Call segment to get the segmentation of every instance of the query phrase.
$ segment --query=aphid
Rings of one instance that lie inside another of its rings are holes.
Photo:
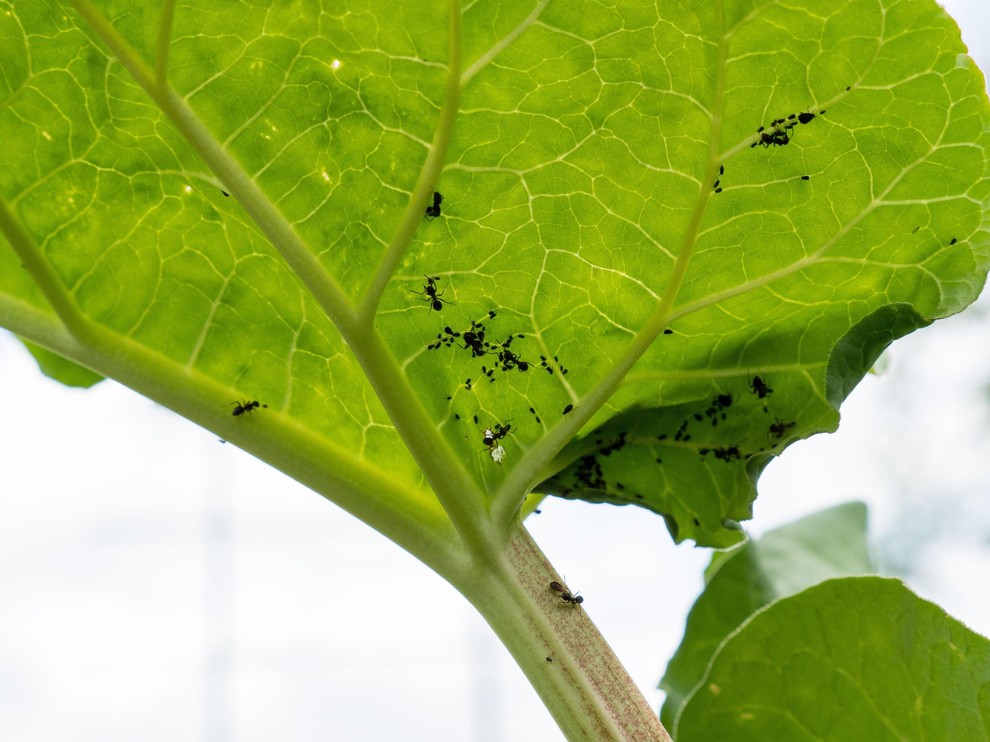
[[[426,218],[431,221],[435,218],[441,215],[441,204],[445,198],[438,191],[434,191],[433,196],[433,204],[426,207],[425,214]]]
[[[251,413],[256,409],[260,407],[267,408],[268,404],[262,404],[256,400],[249,401],[245,400],[232,402],[231,404],[235,406],[232,415],[238,417],[246,413]]]
[[[775,439],[780,440],[789,429],[795,426],[795,421],[784,421],[778,420],[769,426],[769,432]]]
[[[546,662],[551,663],[553,662],[552,658],[548,656],[546,657],[545,658]]]
[[[720,175],[724,175],[724,165],[720,165],[719,172]]]
[[[431,311],[441,311],[444,304],[451,303],[447,300],[442,298],[445,289],[438,291],[438,286],[439,276],[425,276],[427,283],[423,285],[423,292],[412,290],[411,291],[423,297],[423,300],[431,305]]]
[[[564,408],[562,414],[565,415],[569,414],[573,409],[573,405],[571,404],[567,404]]]
[[[579,593],[572,594],[567,588],[557,581],[552,581],[549,586],[551,590],[559,594],[559,595],[564,602],[576,605],[583,603],[584,599]]]
[[[667,328],[663,330],[663,334],[667,335],[671,335],[673,334],[673,330],[669,328]]]
[[[767,386],[766,382],[759,376],[754,376],[750,384],[753,393],[757,394],[758,398],[762,399],[772,393],[773,389]]]
[[[953,237],[950,242],[949,244],[952,245],[956,244],[957,240],[957,238]]]
[[[802,175],[801,178],[801,180],[806,181],[810,180],[810,176],[808,175]]]
[[[812,121],[816,116],[816,114],[810,112],[803,112],[797,115],[798,121],[802,124],[806,124]],[[826,110],[821,110],[817,115],[822,115],[826,113]]]
[[[715,188],[714,193],[718,194],[722,192],[724,190],[720,187],[716,187],[718,188]]]
[[[222,194],[226,197],[229,197],[229,193],[227,191],[221,190]]]

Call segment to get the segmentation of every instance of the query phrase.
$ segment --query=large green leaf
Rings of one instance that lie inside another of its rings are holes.
[[[982,77],[965,53],[956,26],[934,2],[873,0],[600,3],[507,0],[426,6],[420,1],[187,2],[0,3],[0,138],[5,143],[0,171],[0,323],[103,374],[124,356],[161,370],[158,399],[189,413],[171,396],[195,381],[218,417],[236,397],[258,398],[287,426],[333,444],[327,467],[352,478],[379,471],[395,492],[429,501],[415,426],[395,429],[402,406],[380,400],[407,384],[434,430],[424,446],[464,467],[476,487],[517,504],[527,489],[587,500],[637,504],[664,515],[675,538],[725,546],[742,538],[735,521],[749,517],[759,471],[790,441],[836,427],[838,403],[892,338],[963,308],[977,296],[987,271],[988,112]],[[397,363],[392,380],[354,342],[376,332]],[[435,187],[444,197],[438,218],[424,219]]]
[[[785,740],[789,742],[856,740],[879,742],[909,740],[964,740],[971,742],[990,739],[990,642],[947,615],[941,608],[917,597],[896,580],[871,577],[833,579],[771,604],[752,618],[719,649],[699,686],[683,707],[673,732],[678,742]]]
[[[660,717],[667,729],[672,728],[675,716],[688,696],[704,675],[709,663],[723,641],[756,611],[779,598],[792,595],[827,579],[873,572],[867,544],[866,507],[862,503],[852,502],[824,510],[778,528],[729,551],[716,553],[706,573],[706,587],[690,611],[682,642],[669,664],[660,686],[667,694]]]

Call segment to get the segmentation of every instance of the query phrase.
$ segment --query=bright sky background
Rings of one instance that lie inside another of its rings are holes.
[[[9,335],[0,334],[0,735],[5,742],[49,740],[174,742],[375,740],[491,742],[562,739],[528,682],[474,610],[445,582],[382,537],[313,493],[199,428],[110,381],[88,391],[68,390],[40,376],[26,352]],[[751,530],[758,533],[832,504],[858,498],[870,503],[872,536],[890,571],[910,570],[909,585],[976,630],[990,636],[990,340],[990,300],[893,345],[885,374],[867,378],[845,404],[840,432],[794,445],[764,473]],[[572,588],[582,591],[587,610],[655,707],[662,700],[656,684],[680,639],[686,613],[697,594],[709,552],[672,544],[660,519],[640,510],[549,500],[527,525]],[[982,69],[990,70],[990,4],[984,0],[946,1]]]

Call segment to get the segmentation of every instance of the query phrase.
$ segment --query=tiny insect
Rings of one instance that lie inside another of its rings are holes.
[[[231,403],[234,407],[232,414],[233,416],[238,417],[246,413],[251,413],[256,409],[260,407],[267,408],[268,404],[262,404],[257,400],[248,401],[246,400],[242,400]]]
[[[815,113],[809,111],[798,114],[798,121],[802,124],[806,124],[812,121],[816,117]],[[816,115],[821,115],[826,113],[826,110],[822,110]]]
[[[433,204],[426,207],[425,214],[426,218],[431,221],[435,218],[441,215],[441,204],[445,198],[438,191],[434,191],[433,196]]]
[[[786,132],[775,125],[772,131],[768,132],[765,131],[760,134],[760,139],[752,144],[751,148],[761,144],[765,148],[772,146],[784,146],[790,142],[790,137]]]
[[[491,448],[500,440],[506,436],[512,428],[511,424],[507,421],[505,425],[497,423],[490,427],[487,427],[484,432],[483,442],[486,447]]]
[[[573,405],[571,404],[567,404],[564,408],[562,414],[565,415],[569,414],[573,409]]]
[[[762,399],[772,393],[773,389],[767,386],[766,382],[759,376],[754,376],[750,385],[753,393],[757,394],[758,398]]]
[[[438,283],[440,280],[440,276],[425,276],[427,283],[423,285],[423,291],[410,290],[424,298],[423,300],[431,305],[431,311],[441,311],[444,304],[452,303],[447,300],[442,298],[445,290],[438,290]]]
[[[502,463],[505,456],[505,448],[498,442],[502,439],[511,431],[511,423],[507,422],[504,424],[497,423],[485,429],[483,435],[483,443],[489,450],[491,457],[495,463]]]
[[[576,605],[583,603],[584,599],[579,593],[571,593],[570,590],[557,581],[551,581],[549,586],[551,590],[557,593],[565,603]]]

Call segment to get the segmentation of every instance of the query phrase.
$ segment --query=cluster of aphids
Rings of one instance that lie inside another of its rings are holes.
[[[442,347],[460,347],[471,352],[473,357],[483,357],[489,354],[496,346],[486,340],[487,329],[483,323],[478,321],[472,321],[469,329],[462,332],[455,331],[449,326],[444,327],[443,331],[437,334],[435,342],[427,346],[427,350],[436,350]],[[490,310],[487,315],[491,319],[495,318],[497,312]]]
[[[481,368],[483,376],[493,383],[495,372],[515,370],[526,373],[530,368],[530,363],[524,360],[516,351],[512,350],[514,340],[526,338],[524,334],[510,334],[502,341],[491,342],[487,338],[488,329],[483,322],[472,320],[470,327],[462,332],[456,331],[446,325],[441,332],[437,334],[435,341],[427,346],[427,350],[435,350],[445,347],[456,347],[469,352],[474,358],[494,357],[494,364],[490,367],[484,364]],[[489,320],[494,318],[498,315],[491,309],[488,313]]]
[[[792,136],[791,132],[798,125],[808,124],[818,116],[825,114],[826,110],[821,110],[816,114],[812,112],[793,113],[785,118],[780,118],[772,121],[769,128],[761,126],[757,129],[758,139],[752,143],[751,148],[761,144],[765,149],[771,146],[783,146],[789,143]]]

